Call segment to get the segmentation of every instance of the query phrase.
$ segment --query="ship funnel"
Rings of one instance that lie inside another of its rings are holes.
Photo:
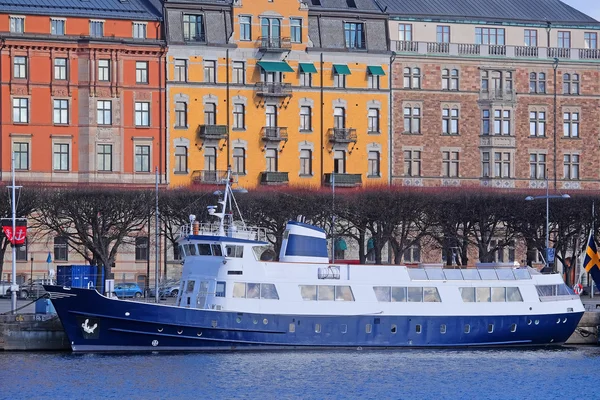
[[[283,262],[304,262],[327,263],[329,262],[326,234],[323,229],[312,225],[294,221],[289,221],[286,226],[286,230],[284,234],[279,260]]]

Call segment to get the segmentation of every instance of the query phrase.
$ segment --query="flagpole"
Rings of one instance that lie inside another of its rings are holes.
[[[15,196],[16,198],[15,187],[14,152],[11,152],[11,162],[12,188],[12,198],[11,202],[12,216],[12,230],[11,245],[12,251],[11,292],[11,313],[16,315],[17,303],[17,294],[16,271],[16,256],[15,237],[14,239],[16,228],[16,207]]]
[[[592,204],[592,229],[590,233],[590,237],[592,238],[595,236],[593,236],[595,229],[595,201],[593,201]],[[589,295],[591,299],[592,298],[594,297],[594,285],[593,283],[589,285],[590,287]],[[590,280],[588,275],[588,277],[588,285],[590,282],[589,283]],[[588,243],[589,245],[589,241],[588,239]],[[586,250],[587,252],[587,247]]]

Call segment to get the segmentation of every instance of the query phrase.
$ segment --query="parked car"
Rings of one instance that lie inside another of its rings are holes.
[[[48,279],[33,279],[35,280],[30,280],[28,284],[21,285],[21,290],[26,289],[28,292],[29,296],[37,298],[41,297],[47,293],[42,285],[54,283]]]
[[[11,295],[11,291],[10,289],[11,283],[7,281],[0,281],[0,297],[10,297]],[[17,297],[21,299],[25,299],[29,296],[29,292],[26,288],[20,287],[19,288],[17,293]]]
[[[114,292],[118,297],[134,297],[138,298],[142,296],[143,291],[137,283],[125,282],[127,283],[115,283]]]
[[[166,282],[159,284],[159,297],[162,298],[171,297],[175,297],[178,295],[179,291],[180,282],[178,281],[171,280]],[[154,285],[151,284],[149,288],[148,295],[150,297],[155,297],[155,290]]]

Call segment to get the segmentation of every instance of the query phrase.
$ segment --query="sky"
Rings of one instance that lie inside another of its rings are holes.
[[[586,14],[599,21],[600,21],[600,1],[596,0],[561,0],[565,3],[573,7]]]

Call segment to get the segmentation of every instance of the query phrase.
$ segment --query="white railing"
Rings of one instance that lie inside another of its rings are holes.
[[[550,47],[552,48],[548,48],[548,57],[551,58],[571,58],[571,49],[569,48],[564,48]]]
[[[506,46],[504,45],[489,45],[489,53],[490,55],[501,56],[505,56],[506,54]]]
[[[480,49],[480,45],[476,44],[458,44],[458,53],[462,55],[479,55],[481,51]]]
[[[430,53],[441,53],[445,54],[449,53],[449,43],[428,42],[427,45],[427,52]]]
[[[408,41],[396,41],[396,51],[403,52],[417,52],[418,50],[418,42]]]
[[[244,226],[240,223],[235,223],[233,224],[225,224],[223,228],[225,236],[233,238],[240,239],[263,241],[267,240],[266,228]],[[221,235],[219,223],[202,223],[191,226],[188,224],[180,227],[180,238],[184,238],[191,235],[200,236],[223,236]]]
[[[515,46],[515,56],[518,57],[524,57],[537,58],[538,56],[538,48],[533,46]]]
[[[600,50],[598,49],[579,49],[579,58],[581,59],[585,59],[600,60]]]

